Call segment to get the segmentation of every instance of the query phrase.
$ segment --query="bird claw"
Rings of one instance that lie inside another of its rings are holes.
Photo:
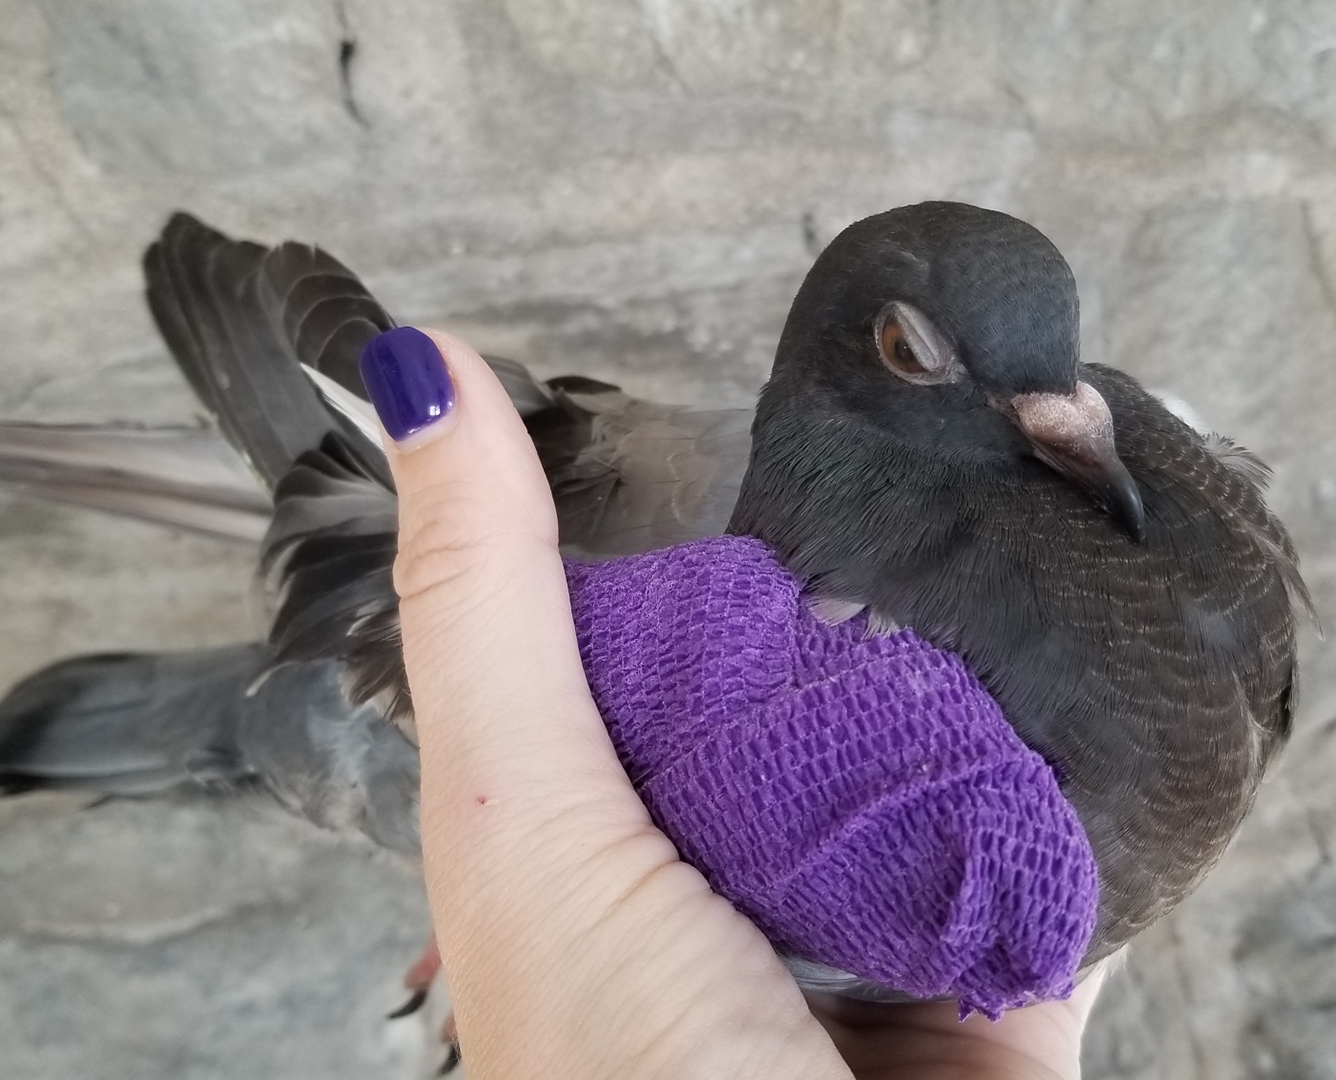
[[[404,979],[405,988],[412,993],[405,1003],[387,1015],[390,1020],[403,1018],[419,1012],[427,1001],[431,987],[441,967],[439,952],[434,937],[429,938],[425,948]],[[434,1075],[447,1076],[462,1063],[453,1011],[446,1018],[440,1030],[440,1040],[446,1048],[446,1055]]]
[[[404,985],[412,994],[404,1004],[387,1015],[387,1019],[397,1019],[409,1016],[419,1011],[426,1001],[431,987],[441,966],[439,951],[433,936],[428,939],[426,946],[405,977]]]
[[[458,1034],[453,1009],[443,1022],[440,1032],[440,1039],[447,1049],[446,1057],[435,1075],[444,1076],[448,1074],[461,1064],[461,1052],[459,1046]]]
[[[445,1059],[435,1073],[436,1077],[445,1076],[452,1072],[459,1066],[461,1058],[457,1044],[451,1041],[447,1046],[447,1053]]]
[[[424,987],[413,990],[411,995],[404,1004],[387,1014],[386,1019],[393,1020],[409,1016],[419,1011],[427,1000],[428,994],[428,988]]]

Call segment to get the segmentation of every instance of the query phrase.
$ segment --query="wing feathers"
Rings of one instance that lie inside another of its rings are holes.
[[[362,438],[329,411],[300,370],[303,361],[355,393],[362,393],[356,366],[362,343],[393,323],[356,278],[332,257],[305,245],[287,243],[272,251],[254,243],[234,241],[184,214],[176,214],[147,253],[144,262],[150,308],[178,364],[227,439],[244,454],[263,480],[272,488],[305,450],[317,447],[330,430],[342,430],[354,445]],[[369,439],[359,450],[370,457],[379,451]]]
[[[270,637],[281,661],[333,658],[345,662],[347,687],[357,702],[373,697],[399,719],[410,717],[399,647],[397,601],[391,577],[397,537],[397,505],[376,426],[367,412],[357,361],[367,340],[395,324],[350,270],[318,248],[291,242],[272,249],[233,240],[184,214],[176,214],[144,256],[148,303],[174,357],[221,431],[274,493],[273,518],[262,542],[261,569],[275,614]],[[526,423],[549,476],[567,549],[597,557],[640,551],[718,532],[724,528],[747,464],[749,412],[705,413],[638,403],[611,385],[575,376],[540,384],[518,362],[487,358]],[[143,512],[158,492],[136,488],[119,501]]]

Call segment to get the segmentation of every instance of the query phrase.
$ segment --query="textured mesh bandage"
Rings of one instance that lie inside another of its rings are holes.
[[[566,565],[585,671],[620,758],[654,819],[688,860],[780,949],[922,997],[950,995],[985,1014],[1066,995],[1095,923],[1097,871],[1085,833],[1047,764],[1021,742],[995,703],[955,656],[933,648],[909,631],[869,638],[862,616],[840,626],[824,625],[808,611],[794,578],[755,540],[725,536],[597,565]]]

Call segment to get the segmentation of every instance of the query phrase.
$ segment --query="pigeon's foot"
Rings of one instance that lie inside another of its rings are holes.
[[[432,985],[441,968],[441,959],[434,935],[429,937],[424,949],[405,976],[404,985],[410,992],[409,998],[398,1008],[388,1014],[387,1019],[398,1019],[412,1015],[420,1011],[426,1002]],[[437,1077],[453,1073],[461,1061],[454,1015],[452,1010],[446,1017],[440,1030],[440,1040],[446,1050],[445,1058],[436,1073]]]
[[[441,1040],[446,1049],[446,1055],[436,1074],[438,1076],[444,1076],[449,1074],[457,1068],[461,1061],[457,1032],[453,1010],[443,1022],[440,1034]]]
[[[434,935],[431,935],[424,949],[405,976],[404,985],[410,992],[409,998],[398,1008],[387,1015],[387,1019],[398,1019],[414,1014],[419,1011],[426,1002],[432,984],[441,967],[441,960]]]

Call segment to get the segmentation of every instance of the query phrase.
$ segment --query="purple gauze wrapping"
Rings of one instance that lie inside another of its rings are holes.
[[[566,565],[584,668],[619,757],[655,822],[718,892],[752,920],[779,949],[921,997],[954,996],[961,1006],[995,1018],[1008,1008],[1067,995],[1094,927],[1098,887],[1095,861],[1084,830],[1045,761],[1022,743],[996,704],[955,655],[937,650],[910,631],[868,637],[862,616],[836,627],[821,622],[806,608],[798,583],[759,540],[724,536],[603,563]]]

